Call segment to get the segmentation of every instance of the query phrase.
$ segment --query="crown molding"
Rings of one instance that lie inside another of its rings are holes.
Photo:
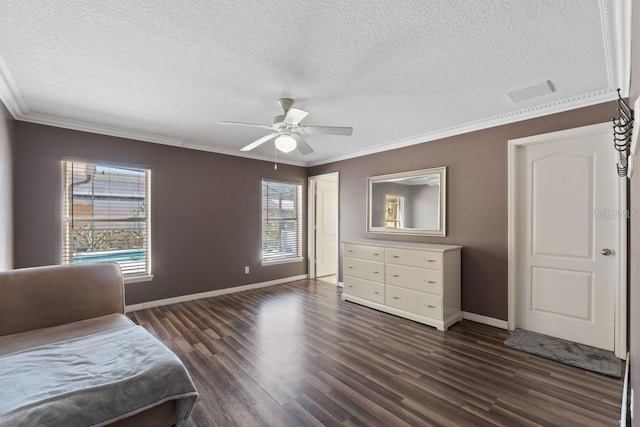
[[[28,113],[28,108],[25,102],[2,57],[0,57],[0,99],[4,104],[9,112],[16,120]]]
[[[621,88],[621,93],[623,97],[628,97],[630,92],[631,82],[631,65],[632,61],[631,54],[632,26],[632,0],[617,0],[615,9],[616,13],[614,18],[616,30],[615,36],[617,65],[617,83],[615,87]]]
[[[617,59],[619,56],[616,47],[615,32],[617,25],[613,20],[617,15],[614,9],[614,1],[610,0],[600,0],[599,3],[602,35],[605,52],[607,75],[609,87],[620,87],[616,85],[618,79],[615,72],[616,67],[618,64]]]
[[[184,140],[151,133],[130,130],[87,122],[65,118],[56,116],[30,112],[17,117],[17,120],[38,124],[92,133],[156,143],[181,147],[185,144]]]
[[[410,146],[493,127],[602,103],[617,99],[617,91],[609,89],[565,99],[562,99],[549,103],[470,122],[428,132],[414,136],[400,139],[365,149],[352,151],[341,155],[311,162],[304,162],[279,159],[277,163],[303,167],[311,167]],[[36,113],[26,113],[14,118],[22,121],[81,131],[179,147],[270,162],[274,161],[273,157],[259,155],[226,149],[202,142],[192,141],[144,132],[130,130]]]
[[[604,43],[607,68],[608,80],[610,88],[620,88],[622,97],[627,97],[630,89],[631,37],[632,4],[631,0],[600,0],[601,21],[602,35]]]
[[[338,156],[315,162],[310,162],[307,166],[316,166],[396,149],[481,130],[562,112],[610,101],[617,99],[617,90],[607,89],[565,99],[561,99],[553,102],[491,117],[428,132],[414,136],[397,140],[365,149],[354,151]]]
[[[217,147],[207,143],[197,141],[193,141],[145,132],[101,125],[93,123],[36,113],[28,113],[15,117],[18,120],[38,124],[92,133],[172,146],[214,153],[263,161],[273,162],[274,158],[270,156],[265,156],[231,150],[225,148]],[[278,158],[277,161],[280,164],[286,164],[296,166],[306,167],[307,163]]]

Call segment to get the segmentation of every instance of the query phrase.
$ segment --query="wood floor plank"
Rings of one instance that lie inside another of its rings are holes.
[[[414,322],[341,300],[339,289],[334,285],[314,280],[301,281],[129,313],[130,318],[159,338],[183,360],[201,395],[187,426],[321,426],[383,426],[600,426],[617,425],[622,395],[622,381],[504,347],[507,331],[468,321],[461,321],[445,332]]]
[[[342,423],[342,421],[338,419],[328,410],[327,410],[319,404],[313,399],[304,394],[296,398],[296,401],[301,408],[314,418],[322,425],[338,425]]]

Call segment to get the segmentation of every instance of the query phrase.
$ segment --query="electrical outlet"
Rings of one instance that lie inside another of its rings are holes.
[[[250,268],[249,266],[245,266],[244,271],[245,269],[245,274],[249,274],[250,272]]]

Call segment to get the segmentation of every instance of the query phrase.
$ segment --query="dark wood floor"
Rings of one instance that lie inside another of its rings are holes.
[[[425,425],[462,426],[617,426],[620,412],[622,381],[561,364],[505,347],[506,331],[464,320],[446,332],[340,300],[336,286],[312,279],[282,285],[130,313],[132,319],[150,330],[181,358],[189,370],[200,393],[200,398],[190,421],[189,426],[289,426],[312,425],[416,426]]]

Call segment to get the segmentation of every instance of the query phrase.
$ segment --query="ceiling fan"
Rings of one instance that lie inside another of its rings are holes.
[[[350,136],[354,130],[350,127],[318,126],[310,126],[300,125],[300,123],[309,113],[306,111],[293,107],[293,99],[283,98],[278,101],[284,112],[285,113],[274,117],[272,125],[268,125],[249,123],[222,121],[218,123],[223,124],[256,127],[272,130],[273,132],[241,148],[241,151],[249,151],[275,138],[275,145],[277,149],[284,153],[288,153],[297,148],[304,156],[313,152],[313,150],[303,138],[301,134],[324,134]]]

